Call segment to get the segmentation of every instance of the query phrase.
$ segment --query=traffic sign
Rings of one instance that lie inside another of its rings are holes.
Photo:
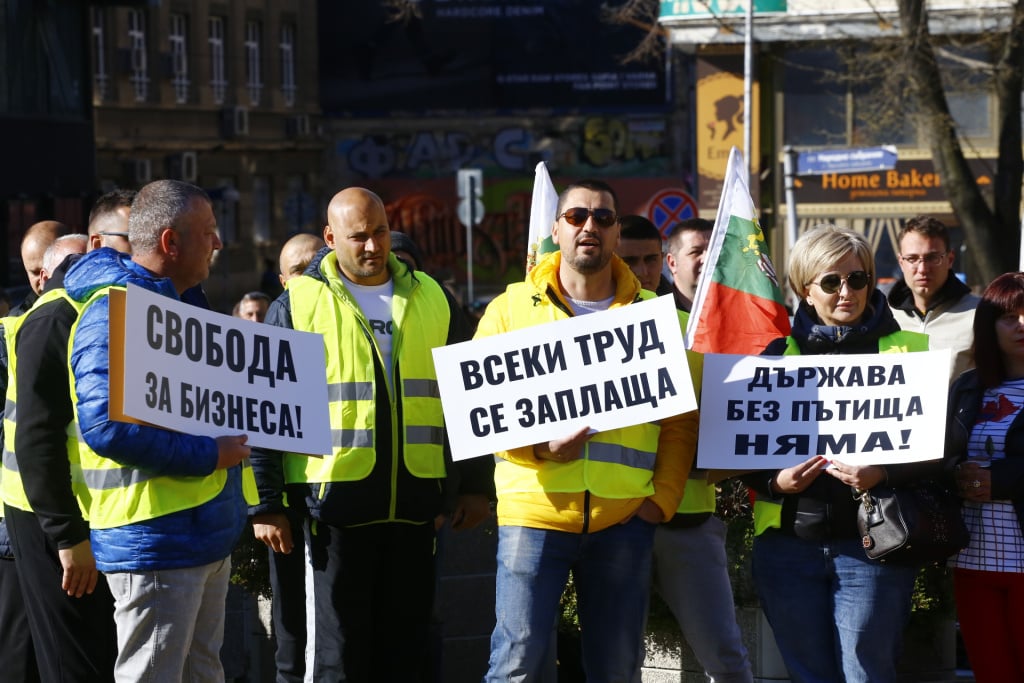
[[[458,198],[463,199],[471,196],[482,197],[483,193],[483,171],[479,168],[464,168],[457,171],[457,178]]]
[[[834,149],[804,152],[798,153],[796,175],[821,175],[831,173],[855,173],[880,170],[890,170],[895,167],[897,160],[897,152],[895,146],[882,146],[877,147],[846,149]]]
[[[668,231],[680,221],[698,216],[698,209],[695,200],[687,193],[678,189],[665,189],[658,192],[648,201],[647,218],[657,227],[663,238],[667,235]]]
[[[473,200],[467,199],[461,199],[458,205],[457,211],[458,217],[461,223],[466,226],[475,226],[481,223],[485,213],[485,208],[482,200],[478,199]],[[473,214],[471,224],[470,210]],[[471,208],[471,200],[472,202],[472,210]]]

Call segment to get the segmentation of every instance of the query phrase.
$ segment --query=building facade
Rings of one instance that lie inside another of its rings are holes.
[[[970,255],[962,245],[958,220],[950,205],[923,132],[913,122],[910,100],[882,102],[890,94],[881,87],[880,65],[870,48],[876,43],[900,40],[899,17],[894,0],[755,0],[752,79],[757,92],[749,119],[754,127],[753,168],[762,185],[755,199],[777,264],[785,264],[789,212],[785,195],[785,153],[892,146],[898,158],[893,168],[800,175],[793,178],[797,232],[824,221],[861,230],[875,247],[879,278],[899,277],[895,240],[904,220],[921,212],[937,216],[953,228],[955,247],[962,251],[956,267],[966,270],[970,282]],[[744,113],[722,106],[742,98],[746,0],[716,0],[710,3],[662,0],[661,19],[675,48],[692,54],[696,64],[697,181],[702,213],[714,212],[716,175],[725,171],[714,163],[731,143],[742,149]],[[973,37],[1008,30],[1012,3],[983,0],[929,0],[929,29],[943,47],[939,56],[948,103],[974,176],[983,189],[991,186],[997,154],[998,114],[994,90],[981,65],[992,60]],[[703,134],[718,124],[738,127],[730,144]],[[701,125],[701,111],[712,124]]]
[[[243,292],[258,288],[262,272],[275,266],[281,244],[293,233],[322,231],[322,153],[318,74],[317,3],[313,0],[162,0],[134,6],[92,6],[88,13],[91,60],[91,87],[95,134],[97,187],[100,192],[117,187],[136,188],[154,179],[175,178],[206,188],[213,200],[224,247],[205,286],[214,307],[227,312]]]

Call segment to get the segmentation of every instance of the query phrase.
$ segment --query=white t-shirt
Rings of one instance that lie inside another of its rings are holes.
[[[574,315],[578,316],[590,313],[608,310],[611,304],[614,300],[614,295],[599,301],[589,301],[567,297],[567,299],[573,311]]]
[[[348,280],[345,276],[340,275],[368,321],[379,349],[384,366],[389,386],[393,389],[392,364],[392,346],[393,326],[392,313],[393,283],[391,279],[381,285],[361,285]]]

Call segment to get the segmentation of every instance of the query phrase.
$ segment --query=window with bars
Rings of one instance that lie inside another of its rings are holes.
[[[246,58],[246,84],[251,105],[256,107],[260,104],[262,92],[261,67],[260,61],[261,55],[261,40],[262,26],[259,21],[251,20],[246,22],[245,39],[244,43]]]
[[[208,20],[208,42],[211,68],[210,77],[210,84],[214,103],[219,105],[224,103],[228,84],[226,78],[224,45],[225,41],[225,22],[223,17],[217,16],[211,16]]]
[[[296,96],[295,67],[295,24],[285,23],[281,27],[280,54],[281,62],[281,84],[284,104],[288,107],[294,107]]]
[[[106,14],[103,9],[98,7],[91,7],[93,67],[93,96],[95,102],[103,102],[107,99],[110,77],[107,68],[104,27]]]
[[[130,57],[130,71],[129,80],[133,88],[135,101],[140,102],[146,101],[148,97],[148,87],[149,81],[146,43],[145,14],[143,10],[131,9],[128,12],[128,30]]]
[[[189,84],[187,30],[188,19],[186,15],[178,13],[171,13],[170,18],[169,43],[170,47],[172,67],[172,75],[171,80],[175,95],[175,101],[179,104],[185,104],[188,100]]]

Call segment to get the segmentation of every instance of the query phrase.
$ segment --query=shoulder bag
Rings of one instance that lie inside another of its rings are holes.
[[[922,564],[942,561],[966,546],[970,539],[961,514],[960,498],[935,482],[924,481],[902,487],[877,486],[867,491],[854,490],[854,496],[860,500],[857,516],[858,529],[866,555],[873,560],[903,564]]]

